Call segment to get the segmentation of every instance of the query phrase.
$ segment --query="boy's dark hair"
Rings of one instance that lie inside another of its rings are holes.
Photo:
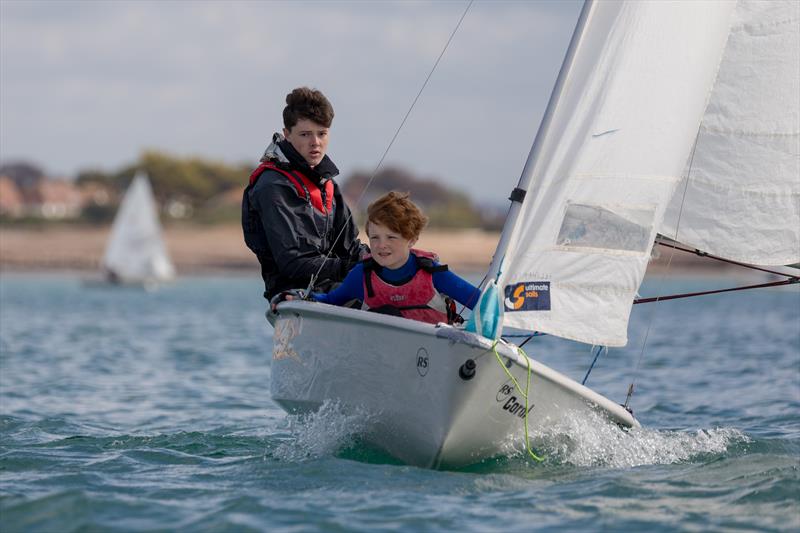
[[[283,109],[283,119],[285,128],[291,130],[297,123],[300,119],[307,119],[326,127],[330,127],[334,116],[333,108],[329,100],[325,97],[321,91],[304,87],[300,87],[294,89],[291,93],[287,94],[286,99],[287,106]]]
[[[428,220],[418,207],[409,199],[409,194],[392,191],[375,200],[369,205],[367,211],[367,222],[365,226],[366,232],[369,233],[369,221],[385,226],[392,231],[400,234],[407,240],[417,239]]]

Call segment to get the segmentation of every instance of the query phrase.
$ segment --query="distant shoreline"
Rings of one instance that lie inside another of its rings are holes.
[[[0,227],[0,271],[56,271],[61,270],[98,271],[111,227],[63,226],[41,228]],[[254,255],[244,244],[240,225],[176,226],[164,229],[164,236],[169,253],[179,273],[199,273],[224,271],[259,272],[259,265]],[[417,245],[422,249],[433,250],[455,270],[478,272],[487,269],[500,234],[476,230],[454,231],[427,230]]]
[[[0,226],[0,272],[69,271],[89,272],[98,270],[110,228],[71,226],[64,225],[44,228],[24,228]],[[256,258],[244,245],[240,226],[228,224],[207,226],[191,225],[167,227],[164,232],[167,247],[179,274],[196,274],[220,272],[258,274],[259,268]],[[424,232],[418,244],[418,248],[434,251],[456,272],[478,273],[487,271],[500,234],[478,230],[449,230],[429,229]],[[673,255],[669,270],[670,274],[710,274],[729,273],[731,269],[723,264],[679,252]],[[660,257],[652,261],[648,268],[649,273],[665,271],[670,254],[661,250]]]

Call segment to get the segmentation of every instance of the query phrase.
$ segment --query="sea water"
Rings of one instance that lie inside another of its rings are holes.
[[[344,412],[333,403],[308,418],[287,417],[269,397],[272,328],[266,324],[258,276],[184,278],[157,291],[86,286],[79,275],[0,275],[0,531],[445,531],[608,530],[689,531],[734,530],[787,531],[800,529],[800,291],[790,288],[732,293],[634,307],[628,347],[601,354],[586,384],[621,404],[632,381],[636,387],[630,403],[643,428],[625,433],[601,420],[570,420],[531,437],[532,445],[546,460],[538,464],[520,450],[460,470],[436,471],[407,466],[360,442],[358,435],[365,413]],[[595,353],[587,346],[542,336],[524,345],[529,355],[581,381]],[[642,294],[690,291],[739,283],[741,279],[671,278],[646,283]]]

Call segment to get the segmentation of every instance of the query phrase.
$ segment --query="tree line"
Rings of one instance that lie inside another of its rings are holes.
[[[89,223],[107,223],[112,219],[124,192],[137,172],[144,171],[149,177],[155,197],[164,211],[164,222],[181,218],[200,223],[233,222],[239,219],[241,194],[253,169],[251,164],[233,164],[197,157],[179,157],[157,150],[147,150],[135,161],[112,171],[92,169],[80,171],[75,179],[75,185],[81,189],[100,188],[110,191],[111,202],[90,203],[84,207],[81,219]],[[337,178],[344,195],[360,224],[368,203],[389,190],[409,192],[412,199],[422,207],[429,218],[431,227],[498,229],[500,222],[496,213],[488,213],[475,205],[466,194],[450,189],[433,179],[421,179],[405,169],[397,167],[387,167],[380,170],[370,182],[371,175],[365,172],[357,172]],[[28,169],[25,179],[30,180],[31,169],[37,170],[34,165],[27,165]]]

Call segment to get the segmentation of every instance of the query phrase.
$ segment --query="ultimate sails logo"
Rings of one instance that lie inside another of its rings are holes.
[[[533,281],[529,282],[523,282],[505,286],[504,310],[508,312],[521,311],[548,311],[551,309],[550,304],[550,281]]]

